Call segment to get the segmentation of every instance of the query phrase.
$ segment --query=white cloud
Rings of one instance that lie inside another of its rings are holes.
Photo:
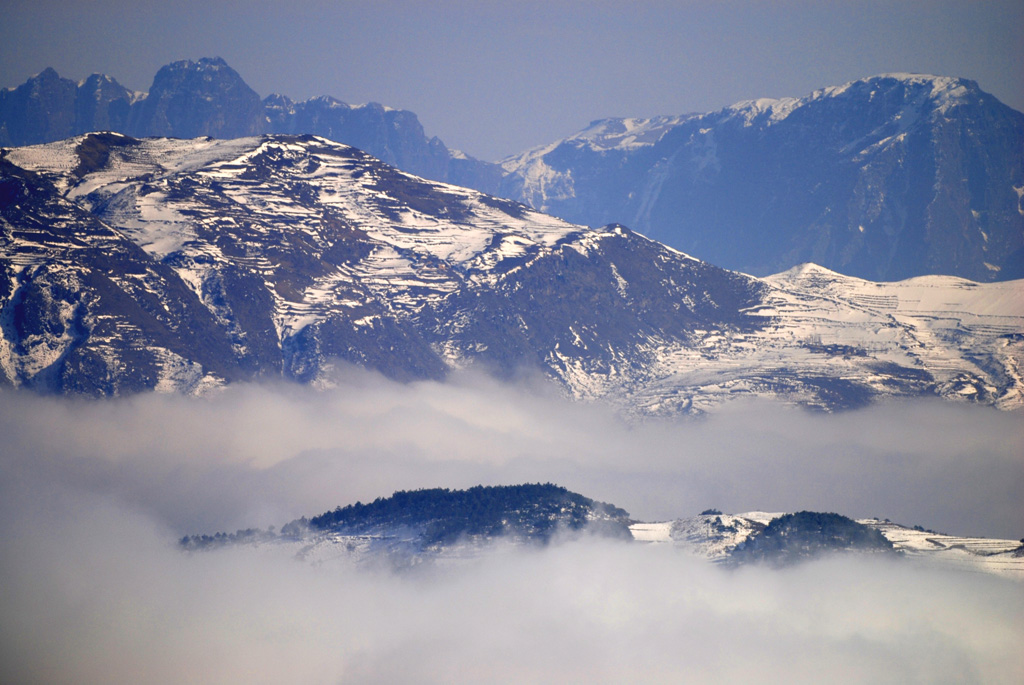
[[[664,682],[1018,682],[1024,674],[1018,655],[1024,599],[1017,583],[993,577],[951,573],[876,559],[825,561],[783,571],[749,569],[730,573],[669,548],[586,540],[538,551],[501,548],[463,566],[397,575],[329,565],[318,567],[244,548],[188,555],[176,550],[162,528],[103,499],[66,492],[21,512],[20,535],[6,527],[0,611],[4,681],[32,683],[325,682]]]
[[[671,550],[588,541],[560,545],[540,553],[500,549],[462,567],[404,575],[308,565],[243,549],[186,556],[173,545],[179,535],[273,524],[407,488],[548,480],[624,507],[644,520],[689,515],[712,505],[728,511],[820,509],[852,515],[877,515],[955,532],[1020,537],[1023,441],[1020,415],[944,404],[901,404],[833,416],[813,415],[768,404],[738,406],[701,420],[627,425],[601,406],[566,403],[545,387],[503,385],[485,378],[401,385],[351,371],[334,391],[318,392],[296,387],[240,387],[206,400],[150,395],[109,402],[79,402],[0,392],[0,540],[0,680],[22,682],[308,682],[627,681],[760,682],[1021,681],[1024,598],[1015,582],[871,560],[826,561],[779,572],[754,569],[728,573]]]
[[[837,415],[812,414],[767,403],[736,405],[703,419],[627,425],[604,407],[566,402],[544,385],[503,385],[487,378],[467,376],[448,384],[428,382],[403,385],[352,369],[335,390],[320,392],[293,386],[241,386],[204,400],[150,394],[111,402],[58,401],[17,393],[0,393],[0,452],[7,468],[41,474],[139,506],[181,533],[272,524],[405,488],[550,481],[627,508],[637,518],[652,520],[691,515],[710,506],[729,511],[825,509],[853,516],[880,516],[955,533],[1018,538],[1024,531],[1024,511],[1018,493],[1024,490],[1024,422],[1020,414],[939,402],[891,404]]]

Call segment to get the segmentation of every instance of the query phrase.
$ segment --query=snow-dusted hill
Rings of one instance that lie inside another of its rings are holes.
[[[3,150],[0,301],[0,368],[7,383],[63,392],[114,394],[155,388],[193,392],[239,379],[285,377],[307,382],[328,382],[334,360],[350,361],[401,379],[436,378],[471,364],[504,376],[540,370],[578,398],[609,398],[643,414],[700,411],[737,397],[768,396],[831,409],[861,405],[879,397],[933,395],[1011,408],[1021,405],[1020,361],[1024,347],[1024,281],[985,285],[938,277],[893,284],[868,283],[809,266],[763,280],[714,267],[616,225],[590,230],[481,193],[408,176],[353,148],[312,136],[271,136],[226,140],[135,139],[115,134],[92,134],[45,145]]]
[[[1008,409],[1021,406],[1024,311],[1024,281],[980,284],[952,277],[928,276],[892,283],[877,283],[849,277],[809,264],[763,279],[768,286],[760,306],[746,312],[752,317],[764,317],[767,324],[747,332],[724,335],[714,331],[697,331],[690,346],[663,349],[652,373],[652,381],[630,397],[632,401],[652,411],[663,411],[666,406],[707,408],[737,395],[776,393],[809,404],[854,406],[880,396],[934,392],[946,398],[976,401]],[[680,397],[679,387],[689,388],[689,393]]]
[[[991,573],[1018,580],[1024,580],[1024,545],[1020,541],[946,535],[924,529],[920,526],[909,527],[881,519],[862,519],[857,522],[879,531],[903,557],[914,562],[965,571]],[[781,517],[783,513],[748,512],[733,515],[712,513],[665,522],[632,524],[631,530],[636,541],[655,544],[671,544],[717,563],[727,562],[735,549],[763,529],[772,521]]]

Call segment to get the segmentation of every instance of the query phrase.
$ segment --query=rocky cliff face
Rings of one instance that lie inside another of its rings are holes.
[[[225,140],[135,139],[115,134],[90,134],[52,144],[3,150],[0,302],[2,382],[52,391],[108,395],[150,389],[196,392],[240,379],[281,378],[327,384],[339,359],[400,379],[442,378],[451,370],[474,365],[506,378],[525,372],[545,374],[576,398],[610,398],[643,413],[697,412],[740,396],[768,396],[826,409],[859,406],[879,397],[933,395],[1009,407],[1021,405],[1020,359],[1024,356],[1024,282],[982,285],[939,277],[896,284],[874,284],[809,266],[769,279],[758,279],[709,265],[616,225],[593,230],[538,213],[524,205],[402,173],[359,150],[313,136],[270,136]]]
[[[873,280],[896,280],[926,274],[955,275],[983,282],[1024,277],[1024,115],[1009,108],[968,80],[899,74],[880,76],[818,91],[802,99],[747,101],[714,113],[652,119],[598,121],[575,136],[506,160],[502,193],[574,222],[593,225],[619,220],[658,240],[723,266],[763,276],[809,261],[843,273]]]
[[[122,131],[128,127],[132,104],[139,98],[139,94],[126,88],[110,77],[94,73],[77,86],[76,94],[74,135],[97,131]]]
[[[148,95],[133,109],[127,133],[137,136],[169,136],[187,138],[202,136],[230,138],[261,134],[266,130],[261,99],[222,58],[205,58],[197,61],[179,61],[165,66],[158,71]]]

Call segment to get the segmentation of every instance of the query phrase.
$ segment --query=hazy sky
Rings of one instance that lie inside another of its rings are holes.
[[[5,0],[0,25],[0,86],[13,87],[50,65],[65,77],[80,79],[95,71],[110,74],[129,87],[147,91],[158,68],[176,59],[223,56],[261,96],[277,91],[298,99],[327,93],[352,104],[373,100],[417,112],[428,135],[438,135],[451,147],[491,160],[571,134],[596,118],[710,111],[743,99],[804,95],[817,88],[883,72],[902,71],[969,77],[1011,106],[1024,111],[1024,3],[1019,0],[812,1],[662,2],[409,1],[125,0]]]

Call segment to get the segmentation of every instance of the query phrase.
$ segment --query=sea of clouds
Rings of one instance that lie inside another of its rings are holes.
[[[175,545],[182,535],[272,525],[405,489],[550,481],[626,509],[639,520],[668,520],[715,507],[727,512],[821,510],[855,516],[878,516],[952,533],[1017,539],[1024,533],[1024,432],[1021,414],[936,402],[890,404],[836,415],[815,414],[767,403],[736,404],[699,419],[627,422],[603,405],[568,402],[543,383],[506,384],[471,374],[446,383],[399,384],[350,368],[329,391],[284,385],[238,386],[204,399],[152,394],[102,402],[46,398],[20,392],[0,392],[0,681],[32,683],[323,682],[1021,682],[1024,678],[1024,594],[1018,581],[877,559],[830,559],[780,571],[761,568],[725,570],[671,548],[583,539],[532,551],[501,545],[464,564],[405,572],[340,565],[312,565],[246,547],[188,554]]]

